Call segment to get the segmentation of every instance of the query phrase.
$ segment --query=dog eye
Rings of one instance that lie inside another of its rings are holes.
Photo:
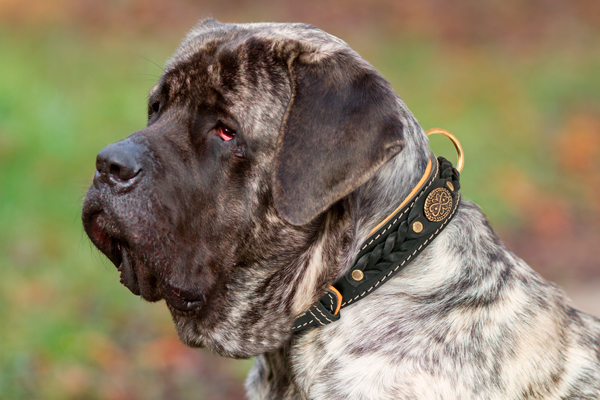
[[[221,124],[219,124],[215,129],[219,137],[224,141],[228,141],[232,140],[235,136],[236,132],[232,129],[225,126]]]
[[[156,101],[150,105],[149,106],[148,113],[149,117],[159,112],[160,108],[160,102],[158,101]]]

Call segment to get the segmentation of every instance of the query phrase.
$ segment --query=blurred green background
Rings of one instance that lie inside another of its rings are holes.
[[[460,137],[467,156],[463,178],[463,195],[479,203],[510,248],[546,277],[564,285],[577,306],[600,316],[600,171],[595,164],[600,160],[600,3],[596,1],[518,0],[449,2],[440,0],[408,1],[391,0],[225,1],[92,0],[0,1],[0,399],[243,399],[243,379],[252,361],[230,361],[201,350],[189,350],[179,343],[165,305],[143,303],[119,284],[117,270],[91,247],[80,225],[80,207],[95,168],[95,155],[101,148],[145,126],[146,94],[184,34],[200,18],[211,15],[226,22],[298,21],[311,23],[344,39],[387,77],[424,127],[444,127]],[[452,146],[440,137],[431,143],[437,154],[454,158]]]

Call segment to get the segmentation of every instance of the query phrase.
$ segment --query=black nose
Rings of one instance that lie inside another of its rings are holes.
[[[127,186],[134,182],[142,170],[140,159],[145,150],[143,146],[128,139],[112,144],[106,147],[97,154],[96,165],[97,171],[94,178],[95,183],[101,182],[113,185]]]

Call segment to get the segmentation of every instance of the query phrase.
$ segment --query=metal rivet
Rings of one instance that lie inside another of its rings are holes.
[[[351,275],[354,280],[357,281],[361,281],[364,277],[364,273],[360,270],[356,269],[358,270],[353,270]]]
[[[454,186],[449,180],[446,184],[448,188],[452,191],[454,191]]]
[[[415,233],[419,233],[423,231],[423,224],[419,221],[417,221],[412,224],[412,228]]]

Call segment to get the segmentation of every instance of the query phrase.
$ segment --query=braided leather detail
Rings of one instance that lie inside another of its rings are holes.
[[[398,255],[398,253],[394,254],[390,254],[387,258],[395,261],[399,260],[402,262],[394,266],[390,264],[394,263],[380,263],[376,264],[376,267],[380,267],[383,271],[386,265],[391,270],[371,287],[355,297],[348,300],[340,305],[343,307],[360,298],[370,293],[374,289],[376,288],[387,279],[394,275],[406,266],[417,253],[421,251],[439,232],[452,217],[458,207],[456,205],[449,217],[442,226],[437,229],[424,243],[419,246],[410,254],[405,258]],[[406,252],[405,248],[411,249],[411,245],[414,241],[406,242],[401,247],[399,253]],[[460,195],[458,195],[458,200],[460,199]],[[391,265],[395,268],[390,268]]]
[[[432,179],[415,198],[397,217],[393,218],[391,223],[379,235],[373,234],[376,237],[363,247],[357,256],[357,260],[349,271],[359,269],[363,271],[366,278],[373,273],[377,273],[390,267],[391,263],[402,259],[407,251],[413,248],[415,241],[419,240],[423,235],[426,230],[418,233],[411,233],[410,228],[412,224],[421,214],[415,215],[413,208],[417,202],[423,202],[427,195],[433,189],[439,186],[439,180]],[[453,185],[457,194],[460,187],[458,172],[453,168],[451,163],[442,157],[438,157],[439,169],[433,172],[434,177],[439,171],[440,179],[448,181],[454,181]],[[383,236],[387,231],[387,237]],[[455,201],[455,205],[459,203]]]

